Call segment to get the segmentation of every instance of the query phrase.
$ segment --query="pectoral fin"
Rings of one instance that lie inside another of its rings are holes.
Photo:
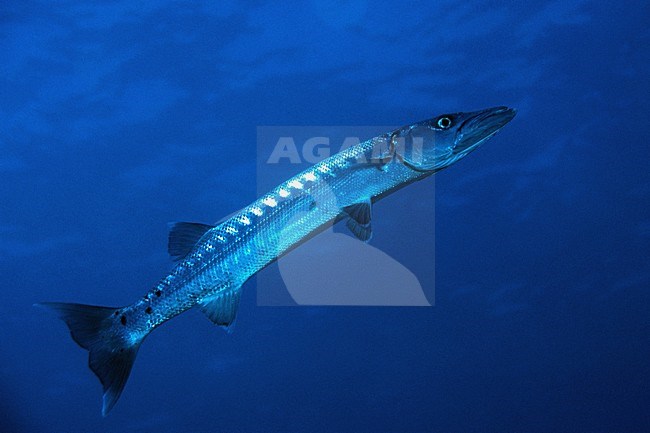
[[[372,217],[372,205],[370,199],[365,200],[365,201],[348,206],[344,208],[345,213],[349,216],[349,218],[346,224],[352,233],[360,240],[365,242],[369,241],[372,235],[371,221]]]

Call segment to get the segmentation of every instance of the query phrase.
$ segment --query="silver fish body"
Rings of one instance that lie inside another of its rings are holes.
[[[171,272],[141,300],[121,311],[135,324],[129,330],[146,334],[155,327],[197,304],[201,304],[220,294],[239,290],[244,282],[313,232],[337,219],[347,207],[379,195],[398,185],[424,177],[429,174],[415,171],[394,160],[389,163],[372,162],[373,154],[385,147],[389,137],[383,136],[361,143],[327,159],[288,180],[220,224],[207,230],[197,243]],[[152,314],[142,314],[148,306],[152,307]]]
[[[461,159],[493,135],[514,117],[515,111],[504,106],[475,112],[447,114],[404,127],[349,148],[320,162],[283,183],[231,217],[217,225],[178,223],[171,227],[169,253],[179,259],[173,270],[141,298],[129,306],[117,308],[58,303],[38,304],[53,309],[67,324],[74,340],[89,352],[89,366],[101,380],[104,390],[103,415],[107,414],[119,398],[129,374],[140,344],[153,329],[184,311],[197,306],[216,324],[227,327],[235,320],[242,285],[253,275],[333,221],[348,218],[348,226],[359,239],[367,241],[371,234],[371,208],[375,201],[415,181],[421,180]]]

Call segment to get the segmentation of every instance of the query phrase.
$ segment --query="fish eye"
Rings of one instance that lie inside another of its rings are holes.
[[[443,116],[438,119],[436,123],[439,128],[443,129],[447,129],[452,126],[452,121],[449,117]]]

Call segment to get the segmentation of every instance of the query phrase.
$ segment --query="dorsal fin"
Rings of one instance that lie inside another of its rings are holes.
[[[204,300],[200,305],[201,311],[215,324],[222,327],[227,328],[234,322],[238,309],[240,297],[241,287],[237,287],[233,289],[228,289]]]
[[[345,213],[350,217],[346,224],[352,233],[360,240],[365,242],[369,241],[372,235],[371,220],[372,219],[371,212],[372,205],[370,199],[365,200],[365,201],[348,206],[344,208]]]
[[[168,254],[175,260],[179,260],[186,256],[198,242],[205,233],[214,227],[213,225],[189,222],[176,222],[174,223],[170,223],[170,228],[168,242]]]

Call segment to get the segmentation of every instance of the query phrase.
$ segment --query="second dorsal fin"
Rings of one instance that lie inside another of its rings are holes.
[[[176,222],[174,223],[170,223],[170,228],[168,240],[168,254],[175,260],[179,260],[186,256],[198,242],[205,233],[214,227],[213,225],[189,222]]]

